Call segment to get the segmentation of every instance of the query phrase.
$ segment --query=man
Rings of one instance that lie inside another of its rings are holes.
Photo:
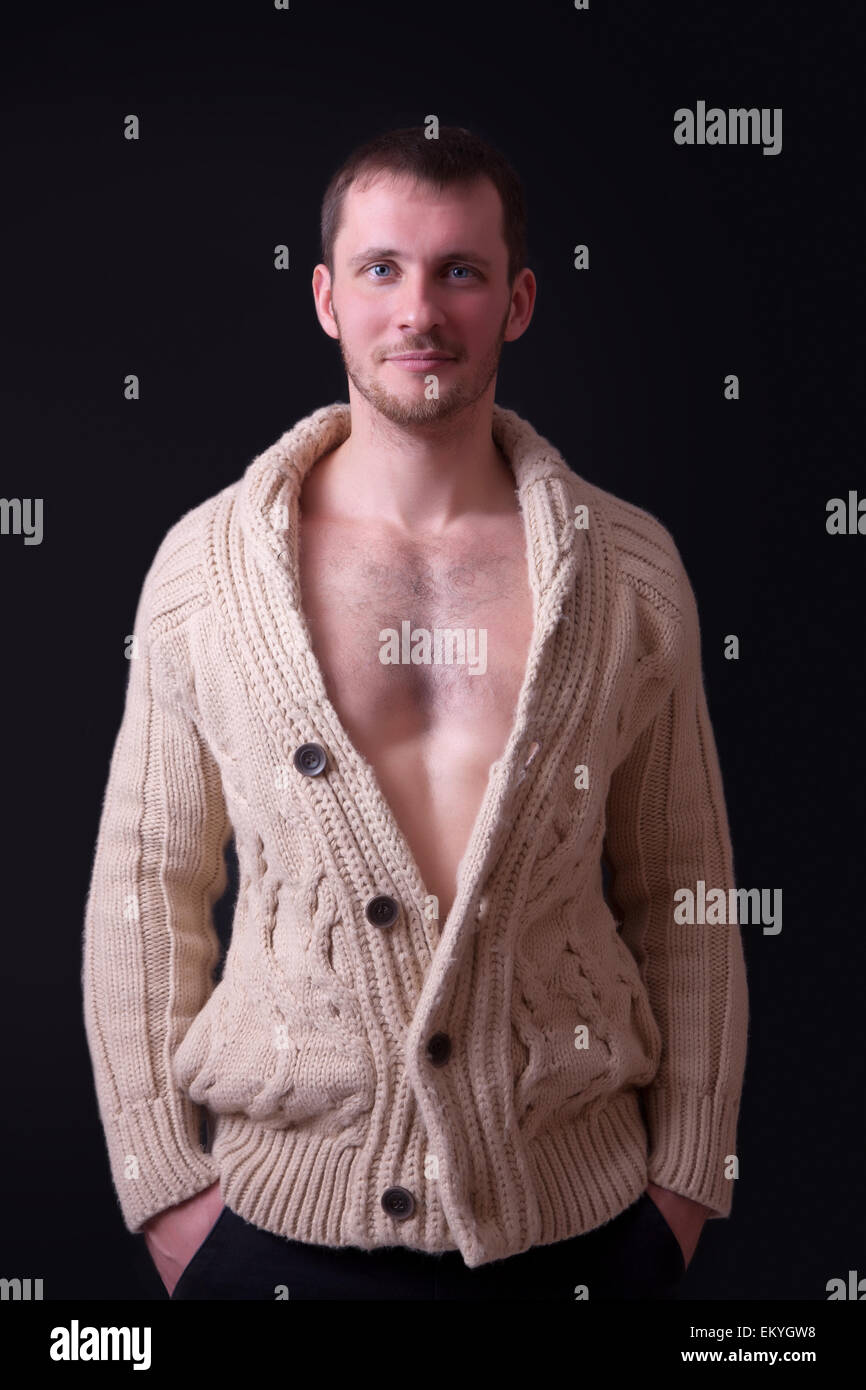
[[[168,1291],[182,1297],[614,1297],[671,1297],[708,1218],[729,1215],[747,1027],[746,979],[738,927],[679,925],[673,893],[699,880],[727,891],[734,875],[719,767],[703,689],[695,601],[673,540],[656,519],[577,477],[532,426],[494,403],[499,352],[529,327],[535,300],[519,181],[499,153],[467,131],[442,128],[436,141],[415,130],[391,131],[357,151],[332,181],[323,204],[323,259],[312,275],[317,316],[343,355],[350,403],[318,409],[169,532],[145,581],[135,625],[140,644],[109,780],[87,911],[84,977],[87,1028],[115,1183],[129,1230],[142,1232]],[[225,974],[214,989],[212,903],[226,887],[223,848],[234,830],[241,880]],[[200,1106],[211,1122],[209,1150],[195,1133]],[[610,905],[602,892],[602,859],[611,872]]]

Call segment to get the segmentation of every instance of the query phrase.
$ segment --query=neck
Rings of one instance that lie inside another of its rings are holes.
[[[446,420],[398,425],[352,393],[351,433],[343,443],[314,464],[304,484],[303,510],[308,514],[380,524],[413,537],[438,538],[472,515],[516,511],[515,479],[507,460],[492,438],[492,399],[477,402]]]

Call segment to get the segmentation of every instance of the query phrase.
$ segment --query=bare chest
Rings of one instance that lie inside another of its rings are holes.
[[[399,544],[382,532],[360,531],[351,524],[302,520],[299,560],[303,610],[329,698],[351,741],[372,766],[387,803],[416,860],[428,892],[436,897],[441,924],[454,900],[459,864],[471,836],[493,762],[501,757],[514,723],[532,635],[533,617],[522,519],[517,516],[502,518],[461,543],[417,548]]]
[[[462,729],[492,719],[495,731],[508,732],[525,670],[532,627],[532,610],[522,525],[516,517],[474,546],[471,541],[432,548],[398,546],[381,534],[358,532],[342,523],[304,522],[300,551],[302,601],[312,641],[332,702],[348,724],[370,738],[390,719],[406,730]]]

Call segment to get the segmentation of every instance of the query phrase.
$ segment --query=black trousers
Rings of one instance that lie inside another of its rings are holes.
[[[288,1299],[399,1300],[463,1300],[486,1299],[555,1300],[673,1299],[685,1272],[685,1262],[676,1236],[649,1195],[645,1194],[605,1225],[566,1241],[535,1247],[517,1255],[470,1270],[458,1250],[435,1254],[394,1246],[367,1251],[356,1247],[335,1248],[288,1240],[250,1224],[227,1206],[180,1276],[172,1300],[263,1300]]]

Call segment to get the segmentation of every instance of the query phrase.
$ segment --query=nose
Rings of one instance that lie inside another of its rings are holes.
[[[413,277],[407,274],[400,292],[399,302],[397,306],[397,327],[402,330],[410,330],[419,335],[426,334],[443,322],[444,315],[439,302],[435,285],[427,278],[421,275]]]

